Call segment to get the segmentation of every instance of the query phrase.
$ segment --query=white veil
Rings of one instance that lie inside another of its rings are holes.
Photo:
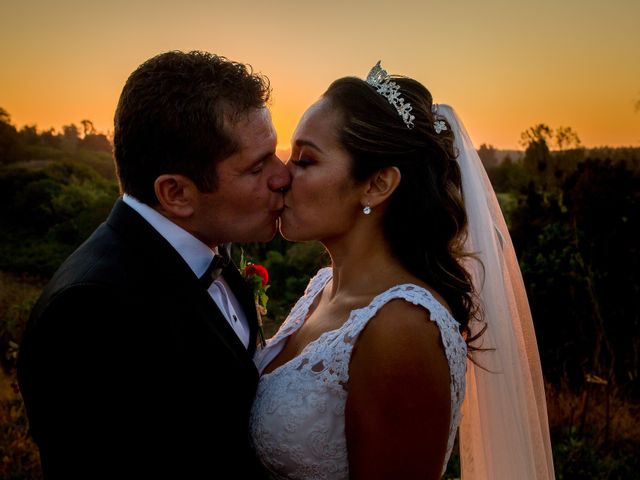
[[[462,188],[469,221],[468,251],[476,253],[484,268],[471,259],[466,266],[471,270],[474,284],[479,293],[487,329],[475,345],[493,350],[473,352],[474,359],[480,366],[468,361],[466,380],[466,395],[462,408],[462,418],[460,428],[460,448],[462,475],[463,480],[543,480],[554,479],[554,473],[543,380],[533,323],[521,274],[509,233],[492,187],[470,138],[458,116],[450,106],[438,104],[436,116],[446,119],[453,131],[462,177]],[[473,335],[483,326],[473,321],[470,325]]]

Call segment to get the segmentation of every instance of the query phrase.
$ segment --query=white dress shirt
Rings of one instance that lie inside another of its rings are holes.
[[[198,278],[204,274],[210,264],[217,249],[213,250],[191,234],[152,208],[125,193],[122,200],[145,219],[160,235],[167,240],[188,265]],[[238,301],[230,287],[221,275],[209,287],[208,292],[238,337],[247,349],[249,345],[249,325],[246,317]]]

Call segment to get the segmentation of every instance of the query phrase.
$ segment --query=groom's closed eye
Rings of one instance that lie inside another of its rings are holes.
[[[250,164],[246,171],[251,174],[256,175],[262,172],[265,166],[266,162],[270,159],[275,156],[275,153],[270,152],[260,157]]]
[[[260,160],[259,162],[252,164],[251,168],[249,169],[250,173],[256,175],[260,173],[263,170],[264,166],[264,160]]]
[[[271,150],[257,158],[254,162],[250,164],[246,171],[248,173],[254,175],[260,174],[269,161],[274,160],[280,162],[279,158],[276,155],[275,150]]]

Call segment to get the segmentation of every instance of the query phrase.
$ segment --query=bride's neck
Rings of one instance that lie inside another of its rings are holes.
[[[379,292],[400,275],[406,275],[406,271],[392,254],[384,237],[382,231],[363,230],[361,231],[353,231],[344,237],[323,242],[331,257],[333,272],[330,299],[340,294],[355,295],[369,295]]]

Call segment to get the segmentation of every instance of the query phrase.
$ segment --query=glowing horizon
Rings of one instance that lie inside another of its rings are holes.
[[[36,124],[40,131],[90,119],[103,134],[113,130],[112,118],[119,94],[128,75],[146,59],[165,50],[207,50],[250,64],[269,77],[273,88],[272,112],[280,147],[286,147],[299,118],[335,78],[352,75],[362,77],[379,58],[389,72],[411,76],[428,86],[436,102],[452,104],[461,116],[477,147],[484,143],[503,149],[520,149],[520,133],[535,124],[544,123],[555,129],[566,125],[577,132],[584,146],[640,146],[640,31],[636,24],[640,14],[640,2],[628,0],[568,2],[557,3],[547,0],[526,4],[500,0],[449,3],[411,0],[338,2],[333,0],[314,5],[295,4],[287,0],[237,5],[195,0],[181,6],[165,0],[141,0],[130,6],[125,0],[114,0],[107,5],[92,5],[75,0],[37,1],[26,4],[10,3],[1,7],[6,26],[0,33],[3,73],[0,77],[0,103],[17,127]]]

